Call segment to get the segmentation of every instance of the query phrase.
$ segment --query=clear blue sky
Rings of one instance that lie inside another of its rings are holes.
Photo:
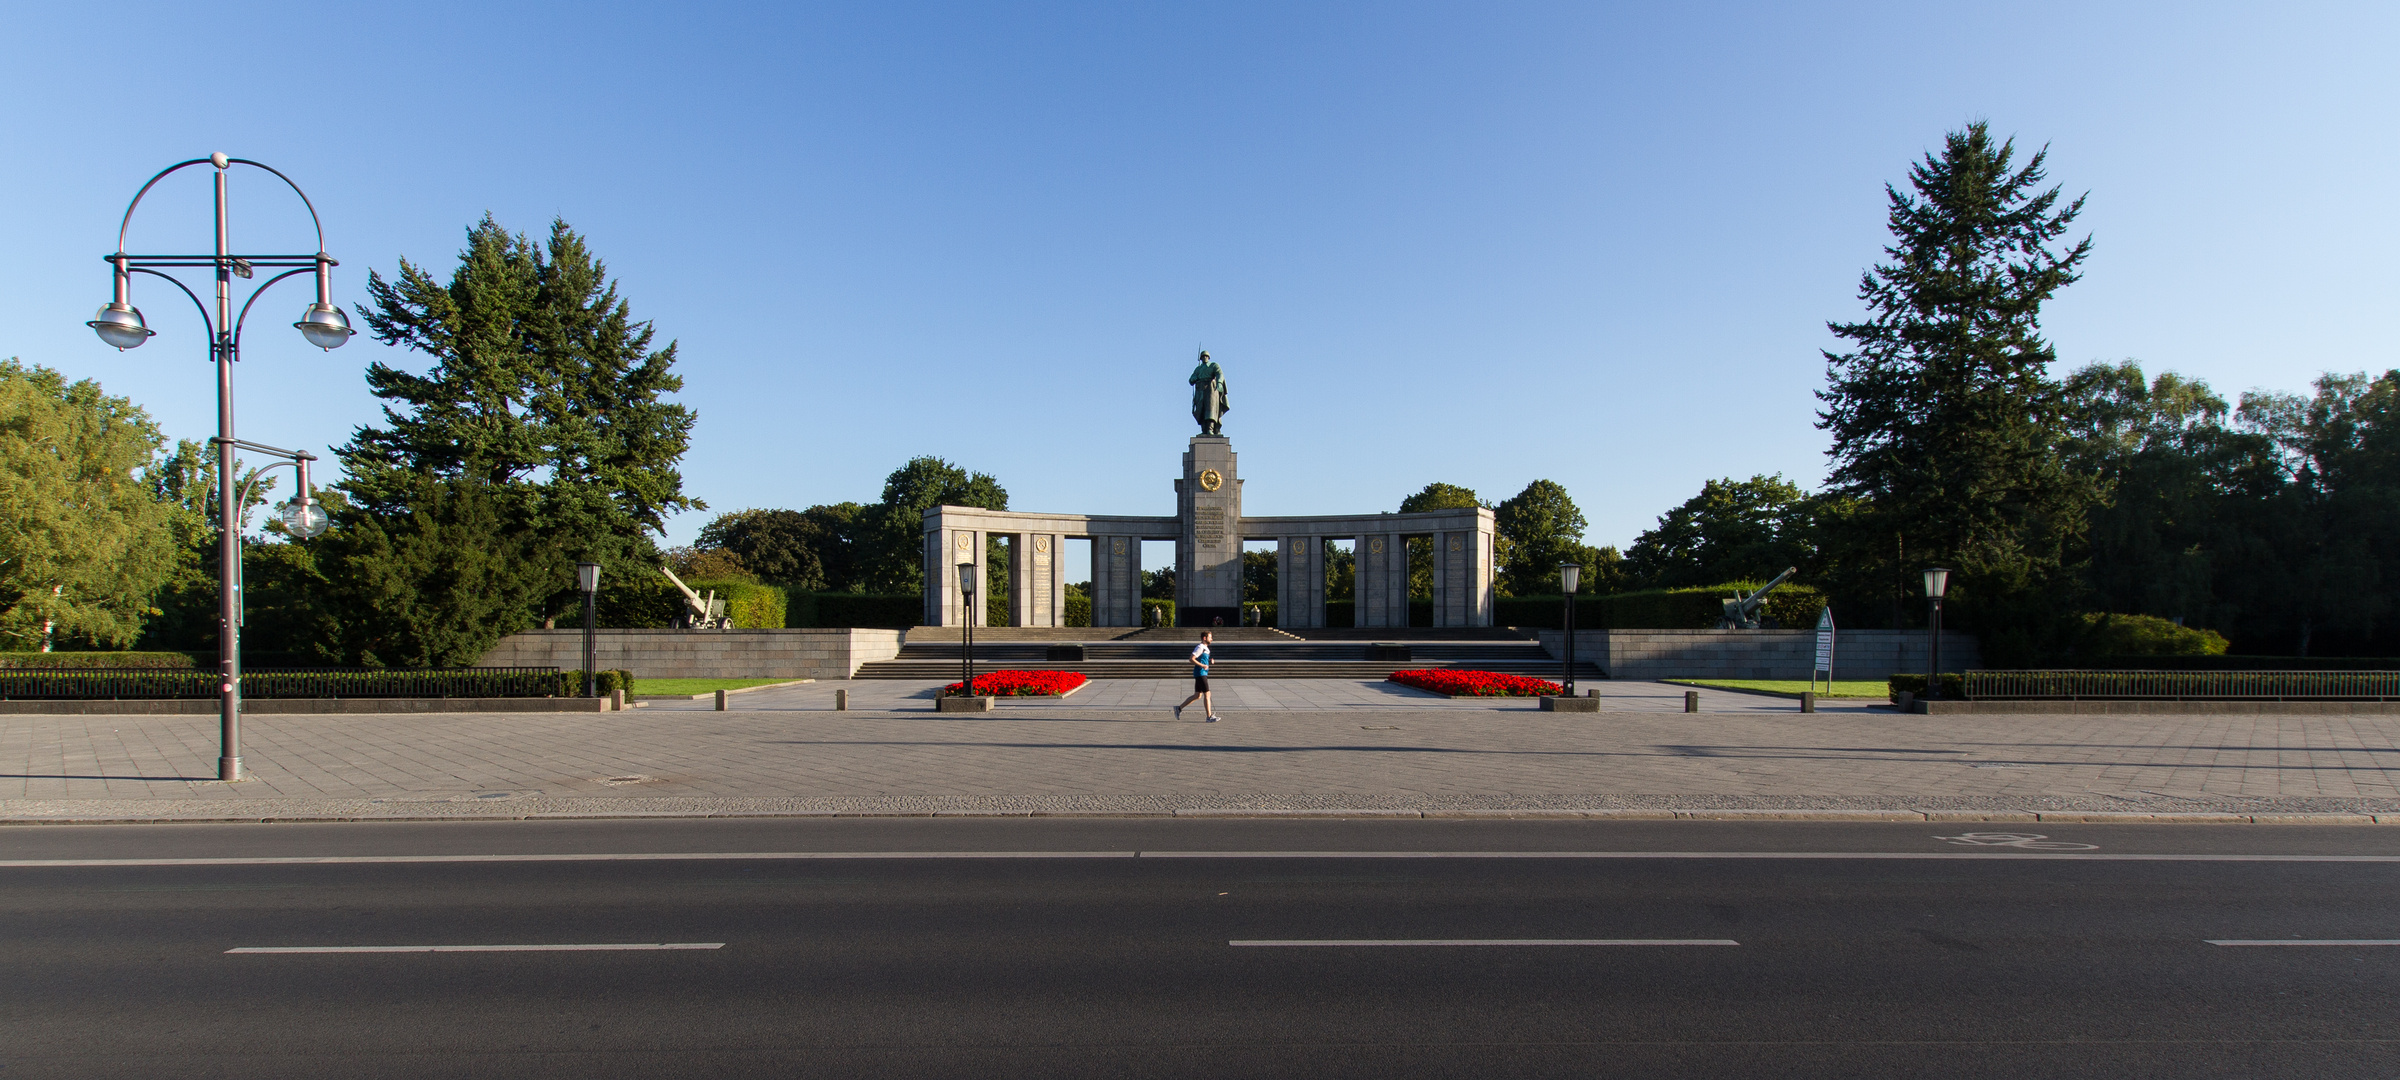
[[[1884,184],[1971,118],[2050,153],[2054,180],[2089,198],[2096,255],[2045,319],[2064,364],[2129,358],[2206,379],[2220,390],[2301,389],[2320,371],[2395,367],[2400,8],[2388,3],[904,5],[132,4],[17,5],[0,40],[0,121],[15,163],[0,179],[0,353],[98,379],[188,438],[211,433],[210,379],[195,316],[155,286],[138,297],[161,337],[118,355],[80,325],[108,295],[104,263],[124,201],[159,166],[218,150],[275,164],[306,187],[324,216],[343,303],[403,255],[447,275],[469,224],[486,212],[524,232],[562,216],[592,239],[641,317],[681,344],[682,399],[699,413],[686,487],[717,510],[875,499],[883,475],[912,454],[933,453],[1002,478],[1019,509],[1166,514],[1190,417],[1183,379],[1202,343],[1226,366],[1251,514],[1384,511],[1430,480],[1468,485],[1496,502],[1538,476],[1563,482],[1590,516],[1592,542],[1624,544],[1710,477],[1779,472],[1813,487],[1826,467],[1813,415],[1828,321],[1857,315],[1856,280],[1884,243]],[[239,379],[245,437],[322,452],[377,415],[359,373],[368,359],[423,364],[365,339],[325,355],[286,328],[308,297],[288,283],[249,333]],[[206,183],[196,178],[144,204],[136,249],[206,245]],[[241,176],[235,246],[305,250],[299,208]],[[669,539],[688,542],[709,513],[676,520]]]

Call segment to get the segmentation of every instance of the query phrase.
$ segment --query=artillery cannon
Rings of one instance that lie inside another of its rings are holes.
[[[1723,601],[1721,618],[1717,628],[1753,630],[1762,628],[1759,613],[1763,605],[1763,598],[1796,572],[1795,566],[1786,570],[1752,593]]]
[[[712,589],[705,598],[696,593],[669,568],[662,566],[661,570],[682,593],[686,602],[685,611],[674,618],[671,624],[676,629],[708,629],[727,630],[736,628],[726,612],[726,599],[717,597]]]

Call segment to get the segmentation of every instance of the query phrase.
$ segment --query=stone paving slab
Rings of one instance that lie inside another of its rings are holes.
[[[1069,700],[1007,701],[993,714],[934,714],[930,684],[820,683],[744,695],[736,712],[688,702],[613,713],[258,716],[246,721],[245,757],[254,779],[234,785],[214,781],[215,719],[177,716],[0,716],[0,820],[322,819],[755,814],[1160,814],[1208,812],[1587,813],[1844,812],[1968,815],[1940,820],[2033,820],[1990,815],[2149,813],[2258,821],[2293,815],[2400,820],[2400,716],[1924,716],[1861,708],[1799,714],[1790,701],[1730,693],[1724,711],[1681,714],[1681,689],[1605,683],[1602,714],[1543,713],[1528,702],[1449,699],[1374,683],[1228,686],[1219,725],[1173,720],[1167,710],[1186,682],[1108,680]],[[831,711],[833,689],[853,689],[853,711]]]

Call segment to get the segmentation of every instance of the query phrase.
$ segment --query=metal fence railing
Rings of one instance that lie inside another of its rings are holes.
[[[415,671],[383,671],[360,669],[261,669],[243,672],[241,689],[244,698],[391,698],[542,697],[581,694],[580,673],[562,674],[555,667],[488,667]],[[212,699],[220,694],[217,674],[209,671],[126,668],[0,670],[0,700],[133,700]]]
[[[1994,670],[1964,672],[1964,696],[1971,700],[2085,699],[2150,700],[2400,700],[2400,671],[2184,671],[2128,670],[2110,671]]]

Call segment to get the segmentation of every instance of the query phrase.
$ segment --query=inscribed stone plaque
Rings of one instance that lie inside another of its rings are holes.
[[[1197,507],[1194,511],[1194,538],[1199,543],[1212,546],[1221,545],[1224,535],[1224,510],[1220,507]]]

